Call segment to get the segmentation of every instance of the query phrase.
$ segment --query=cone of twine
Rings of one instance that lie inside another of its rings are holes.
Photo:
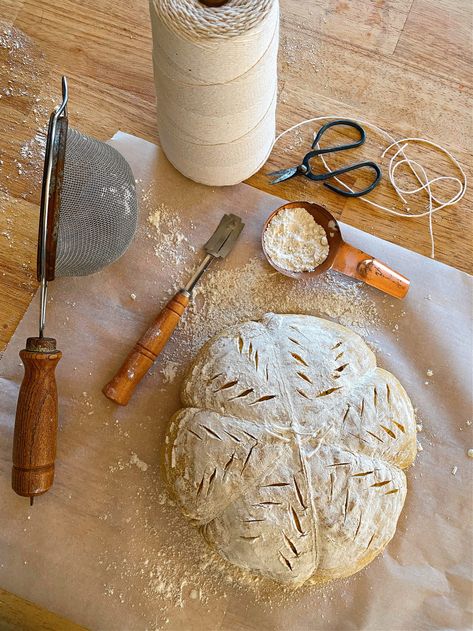
[[[150,12],[153,36],[153,60],[157,102],[158,126],[161,144],[169,160],[181,173],[195,181],[210,185],[232,185],[247,179],[265,163],[273,145],[275,133],[275,114],[277,98],[277,58],[279,38],[279,0],[150,0]]]

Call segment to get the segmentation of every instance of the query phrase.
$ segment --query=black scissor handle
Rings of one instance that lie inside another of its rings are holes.
[[[340,168],[336,170],[317,174],[313,173],[310,166],[310,159],[318,154],[314,151],[306,155],[303,161],[303,165],[305,168],[304,175],[308,178],[314,181],[319,181],[323,182],[325,187],[345,197],[360,197],[365,195],[372,191],[379,183],[382,177],[382,172],[379,166],[375,163],[371,161],[366,161]],[[330,179],[361,168],[371,168],[375,173],[375,178],[369,186],[362,190],[354,192],[339,188],[326,181]]]
[[[311,147],[315,151],[314,155],[318,155],[351,149],[358,147],[364,144],[366,138],[366,134],[363,128],[359,124],[354,121],[346,119],[342,119],[329,122],[322,126],[315,137]],[[322,137],[328,129],[337,126],[341,126],[350,127],[358,131],[360,135],[359,139],[353,142],[341,145],[339,145],[322,149],[316,149]]]
[[[328,174],[330,178],[335,177],[344,173],[363,168],[371,168],[376,174],[376,176],[372,183],[363,190],[354,192],[339,188],[336,186],[328,182],[324,182],[324,186],[341,195],[347,197],[360,197],[366,195],[374,189],[381,180],[382,174],[380,167],[376,163],[369,161],[365,161],[343,168],[339,169]]]

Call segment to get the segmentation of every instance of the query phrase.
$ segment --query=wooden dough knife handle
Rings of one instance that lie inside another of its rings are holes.
[[[62,355],[56,348],[56,341],[51,338],[28,338],[26,348],[20,352],[25,371],[18,398],[13,439],[13,449],[12,488],[19,495],[32,498],[46,492],[53,483],[55,466],[58,411],[57,389],[55,375],[55,368]]]
[[[405,298],[411,284],[409,280],[386,265],[368,254],[346,243],[342,243],[336,255],[333,265],[334,269],[354,278],[361,280],[387,294],[399,299]]]
[[[162,310],[154,321],[136,344],[114,377],[103,389],[105,396],[119,405],[127,405],[135,389],[164,348],[180,320],[189,303],[190,295],[187,291],[181,289]]]

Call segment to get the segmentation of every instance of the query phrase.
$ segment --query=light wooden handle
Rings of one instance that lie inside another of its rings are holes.
[[[410,286],[410,281],[405,277],[381,262],[360,250],[346,243],[342,243],[338,251],[333,264],[333,268],[341,272],[364,282],[371,286],[376,288],[385,293],[399,299],[403,299],[407,294]]]
[[[55,376],[55,368],[62,355],[56,348],[56,341],[51,338],[28,338],[26,348],[20,352],[25,371],[18,398],[14,431],[13,448],[12,488],[19,495],[32,498],[46,492],[53,485],[55,465],[58,411],[57,390]]]
[[[103,392],[107,398],[121,405],[127,405],[136,387],[153,364],[165,346],[179,322],[181,317],[189,303],[190,295],[185,290],[181,290],[174,297],[162,310],[156,319],[136,344],[117,373],[109,383],[103,388]]]

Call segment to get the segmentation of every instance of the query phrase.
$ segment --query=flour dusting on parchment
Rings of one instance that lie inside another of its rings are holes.
[[[110,572],[110,579],[104,586],[104,593],[127,607],[149,609],[151,603],[155,612],[153,620],[145,620],[143,628],[150,631],[169,628],[171,613],[174,626],[181,615],[187,620],[191,609],[193,617],[204,611],[208,613],[215,612],[217,602],[225,602],[231,589],[243,595],[261,608],[270,611],[275,604],[292,603],[316,588],[305,586],[296,591],[245,572],[227,563],[207,546],[197,529],[192,528],[183,517],[180,510],[163,486],[163,480],[159,472],[149,467],[136,472],[136,489],[124,508],[113,515],[109,512],[101,515],[100,519],[118,522],[123,546],[118,549],[109,549],[106,545],[98,562]],[[333,585],[317,590],[317,597],[330,602],[333,597]],[[114,475],[119,477],[134,459],[132,454],[126,462],[120,461],[114,469]],[[137,587],[140,594],[140,601],[136,600]],[[179,628],[186,629],[184,625],[178,627],[172,626],[173,631]],[[340,583],[337,592],[340,596]]]
[[[245,572],[227,563],[207,546],[199,532],[188,524],[165,488],[163,472],[153,467],[132,467],[138,457],[131,455],[109,465],[109,476],[120,476],[133,471],[137,479],[136,492],[127,498],[127,510],[114,513],[113,519],[121,521],[120,530],[124,544],[120,551],[104,549],[100,562],[110,573],[110,580],[103,588],[107,595],[132,608],[153,605],[156,615],[153,621],[146,620],[147,629],[169,629],[170,617],[176,625],[176,613],[181,611],[185,621],[190,612],[198,617],[200,610],[215,611],[217,601],[223,604],[231,590],[238,590],[251,602],[270,611],[274,605],[301,599],[315,588],[305,585],[296,592]],[[294,280],[275,272],[258,250],[252,249],[252,257],[233,268],[229,262],[215,261],[197,286],[191,304],[172,340],[152,370],[160,396],[166,396],[168,385],[181,380],[189,362],[207,340],[224,328],[241,321],[259,318],[266,312],[311,314],[332,319],[353,329],[363,335],[369,335],[379,324],[380,318],[374,301],[361,285],[336,273],[331,273],[308,280]],[[151,241],[153,255],[149,261],[149,265],[167,265],[169,285],[161,289],[163,304],[186,282],[203,256],[202,243],[196,241],[195,227],[182,219],[180,211],[161,201],[157,207],[152,200],[157,197],[151,188],[143,189],[138,181],[137,191],[141,189],[140,207],[146,218],[145,228],[141,230],[140,237]],[[333,585],[317,590],[317,598],[329,601],[333,598]],[[128,434],[116,426],[119,438],[129,447]],[[145,430],[156,420],[149,417],[142,423]],[[134,595],[138,585],[142,602],[135,602]],[[344,594],[344,585],[337,584],[337,595]],[[113,518],[106,512],[101,519]],[[167,525],[157,530],[156,523]]]
[[[379,322],[379,317],[374,300],[367,293],[362,283],[354,281],[336,272],[329,272],[321,276],[298,280],[286,277],[275,271],[267,262],[261,251],[236,268],[230,268],[226,262],[214,261],[194,291],[192,302],[180,326],[180,336],[188,351],[195,353],[206,340],[228,326],[247,319],[258,319],[266,312],[309,314],[332,319],[355,330],[362,335],[368,335]],[[165,293],[172,294],[182,287],[205,254],[200,248],[204,244],[192,242],[194,226],[183,222],[178,209],[173,209],[162,202],[157,208],[152,203],[154,196],[149,189],[142,191],[141,207],[148,217],[146,236],[153,240],[154,253],[162,264],[173,262],[169,274],[169,288],[163,289]]]

